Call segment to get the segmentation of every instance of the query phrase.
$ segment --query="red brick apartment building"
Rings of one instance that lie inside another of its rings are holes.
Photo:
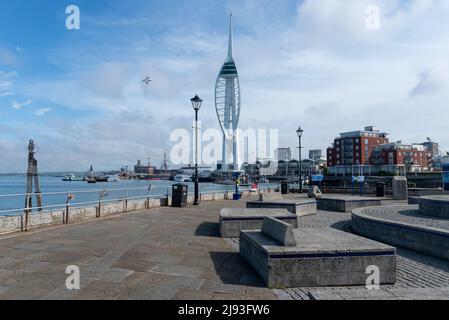
[[[331,174],[358,175],[374,174],[379,172],[398,173],[402,173],[427,169],[429,165],[428,161],[429,155],[424,146],[420,145],[405,145],[399,142],[393,143],[389,143],[388,133],[379,131],[374,126],[369,126],[362,130],[342,133],[335,139],[333,145],[327,149],[327,165]]]

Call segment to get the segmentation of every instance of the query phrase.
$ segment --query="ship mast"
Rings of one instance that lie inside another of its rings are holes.
[[[167,173],[168,169],[166,154],[165,152],[164,154],[164,158],[163,162],[161,166],[161,170],[165,171],[163,172],[166,173]]]

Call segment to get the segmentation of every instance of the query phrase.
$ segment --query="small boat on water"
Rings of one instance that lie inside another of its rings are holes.
[[[87,175],[86,176],[86,181],[91,184],[91,183],[104,182],[108,182],[110,177],[107,175],[96,175],[93,170],[93,166],[91,166],[89,171]]]
[[[80,177],[73,175],[75,174],[71,174],[66,176],[62,179],[62,180],[66,182],[83,181],[85,181],[85,178],[84,177]]]
[[[190,175],[184,174],[178,174],[174,176],[174,181],[177,182],[190,182],[192,181],[192,177]]]

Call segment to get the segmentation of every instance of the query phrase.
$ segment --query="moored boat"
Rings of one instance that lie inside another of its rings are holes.
[[[174,181],[177,182],[190,182],[192,181],[192,177],[189,175],[183,174],[179,174],[174,176]]]

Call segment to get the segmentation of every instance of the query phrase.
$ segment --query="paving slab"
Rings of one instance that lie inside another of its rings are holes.
[[[225,240],[219,237],[218,221],[216,213],[223,207],[243,208],[246,202],[230,201],[201,203],[199,207],[176,208],[162,207],[76,224],[38,230],[30,232],[0,237],[0,299],[169,299],[219,299],[224,297],[242,299],[247,299],[246,294],[248,286],[258,286],[262,280],[252,274],[252,269]],[[67,276],[65,272],[67,265],[77,265],[80,269],[80,290],[69,291],[65,286]],[[273,296],[269,289],[262,288],[251,293],[251,297],[255,299]]]

